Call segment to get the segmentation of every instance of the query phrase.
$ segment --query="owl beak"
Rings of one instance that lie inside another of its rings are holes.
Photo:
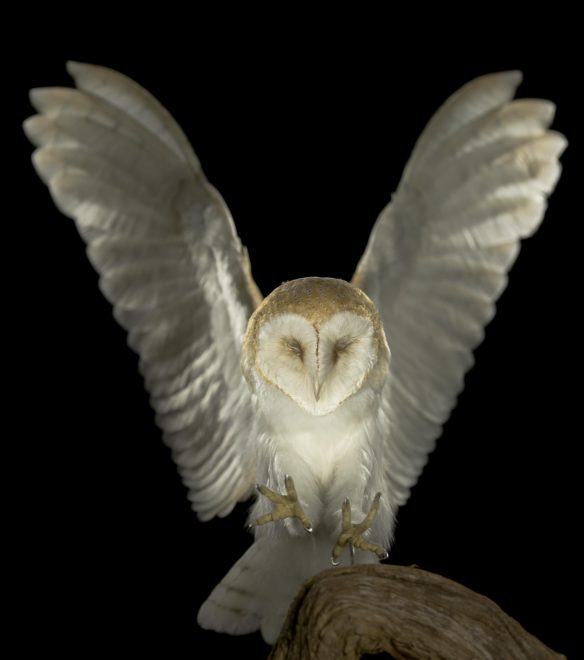
[[[315,378],[313,381],[313,385],[315,400],[318,402],[320,398],[320,395],[322,384],[318,379],[319,378]]]

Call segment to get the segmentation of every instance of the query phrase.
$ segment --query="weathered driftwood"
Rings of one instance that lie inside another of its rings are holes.
[[[456,660],[504,658],[510,660],[565,658],[551,650],[527,632],[492,601],[453,581],[417,568],[385,565],[363,565],[324,571],[305,584],[292,604],[281,634],[268,660],[357,659],[364,655],[385,652],[397,659],[439,659]]]

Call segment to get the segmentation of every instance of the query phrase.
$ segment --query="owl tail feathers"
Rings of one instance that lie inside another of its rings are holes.
[[[298,553],[290,539],[259,538],[236,563],[215,588],[199,610],[197,620],[202,628],[235,635],[245,634],[260,630],[264,639],[269,645],[276,641],[287,613],[288,608],[301,585],[310,574],[305,574],[303,570],[294,570]]]

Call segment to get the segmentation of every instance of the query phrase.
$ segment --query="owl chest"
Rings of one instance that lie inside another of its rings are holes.
[[[272,477],[278,479],[281,474],[291,474],[296,480],[300,474],[302,480],[307,480],[321,486],[326,486],[338,481],[349,482],[359,474],[370,453],[367,449],[368,438],[367,425],[362,416],[347,407],[325,416],[319,417],[304,414],[294,409],[280,409],[278,415],[271,415],[267,423],[266,438],[271,450],[264,454],[269,460],[269,465],[265,466]]]
[[[360,462],[361,456],[361,439],[358,434],[347,432],[347,429],[338,429],[332,428],[327,432],[320,428],[313,431],[294,433],[279,439],[281,449],[280,462],[291,465],[302,465],[313,478],[323,485],[334,479],[354,473]]]

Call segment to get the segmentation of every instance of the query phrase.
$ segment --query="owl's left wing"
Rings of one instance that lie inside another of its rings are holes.
[[[554,104],[540,100],[512,100],[522,75],[517,71],[480,77],[464,86],[439,109],[418,140],[394,198],[378,218],[353,280],[376,304],[381,314],[392,356],[388,381],[384,390],[382,409],[387,416],[386,475],[392,501],[399,505],[405,503],[463,386],[464,374],[473,364],[472,350],[483,340],[484,328],[495,314],[495,302],[507,284],[507,273],[519,253],[520,239],[530,236],[540,225],[548,198],[560,174],[559,156],[567,144],[563,136],[547,129],[554,115]]]
[[[129,333],[129,345],[140,355],[140,366],[165,442],[169,445],[193,506],[202,520],[224,515],[249,494],[254,482],[253,453],[249,447],[252,415],[251,398],[240,369],[242,341],[248,319],[261,297],[249,273],[249,263],[225,203],[205,178],[198,161],[183,132],[168,113],[147,91],[120,73],[99,66],[71,63],[67,65],[78,89],[54,88],[32,90],[30,99],[39,113],[25,122],[25,131],[37,148],[32,160],[60,210],[73,219],[88,248],[88,256],[99,274],[101,290],[114,307],[115,318]]]

